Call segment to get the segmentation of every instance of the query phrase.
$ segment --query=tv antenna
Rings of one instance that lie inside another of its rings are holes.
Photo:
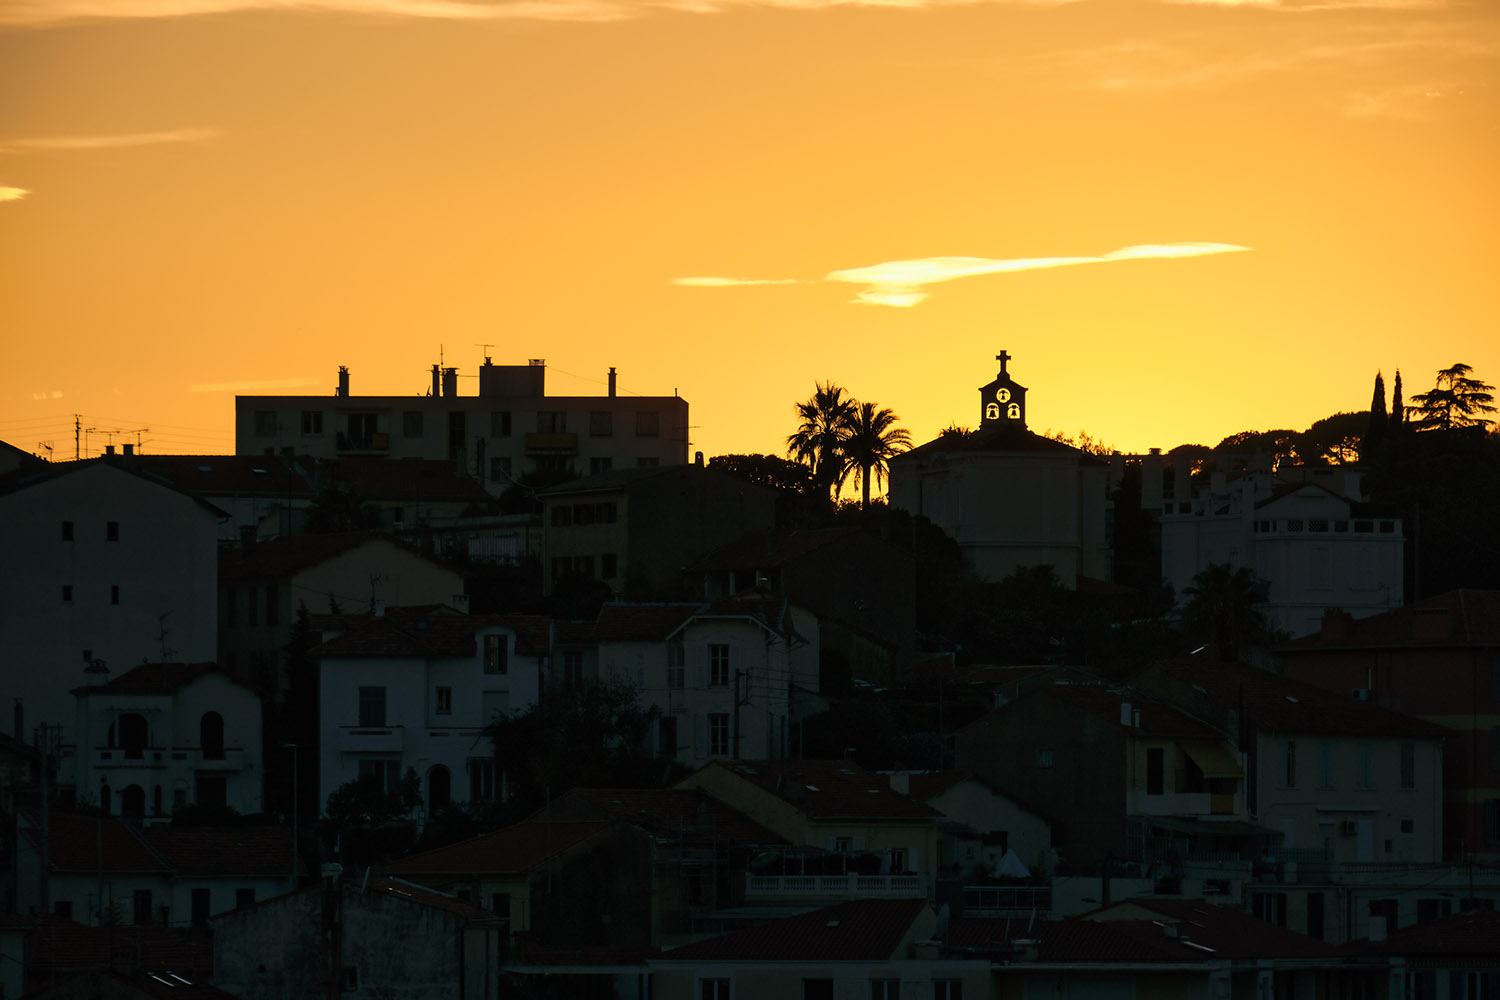
[[[490,348],[497,345],[486,343],[482,344],[476,344],[473,346],[481,346],[485,364],[491,364]]]

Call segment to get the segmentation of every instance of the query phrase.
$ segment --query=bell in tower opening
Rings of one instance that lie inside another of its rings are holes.
[[[1025,416],[1025,396],[1027,389],[1013,380],[1007,370],[1007,365],[1012,356],[1003,349],[995,358],[1002,364],[995,380],[980,389],[981,397],[981,413],[980,430],[988,430],[1000,427],[1013,427],[1022,430],[1026,429]]]

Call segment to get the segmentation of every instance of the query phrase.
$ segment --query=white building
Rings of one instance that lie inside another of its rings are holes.
[[[376,775],[392,791],[409,768],[421,778],[423,800],[428,816],[451,801],[497,798],[499,794],[492,745],[482,731],[498,715],[522,711],[536,702],[551,644],[550,621],[534,616],[473,617],[449,612],[417,615],[394,613],[356,622],[347,632],[330,637],[311,654],[321,659],[320,803],[341,785],[367,774]]]
[[[792,709],[791,688],[817,691],[819,646],[817,618],[776,595],[752,593],[699,605],[605,604],[596,623],[600,678],[620,677],[635,685],[641,706],[660,709],[656,735],[657,754],[695,768],[716,758],[778,759],[788,756]]]
[[[84,669],[97,662],[121,667],[155,661],[202,662],[215,659],[217,627],[215,591],[218,527],[224,511],[132,470],[122,455],[11,473],[0,485],[0,552],[4,552],[4,571],[0,575],[0,632],[6,639],[1,670],[7,695],[18,699],[28,740],[37,725],[60,726],[61,785],[71,788],[74,705],[70,690],[86,680]]]
[[[177,808],[190,804],[227,806],[244,815],[263,812],[262,706],[258,697],[212,664],[153,663],[140,665],[111,680],[102,670],[94,673],[87,684],[74,690],[77,701],[75,765],[78,797],[133,821],[167,820]]]
[[[348,369],[340,368],[340,386],[334,396],[240,396],[236,398],[236,452],[243,455],[290,454],[320,457],[364,456],[450,460],[497,496],[526,474],[585,475],[625,468],[686,463],[688,455],[688,403],[678,396],[616,396],[616,375],[610,369],[606,396],[547,396],[545,389],[545,362],[536,359],[523,366],[495,366],[486,358],[478,373],[478,394],[459,396],[457,368],[433,369],[429,395],[350,396]]]
[[[955,539],[969,564],[984,580],[999,581],[1024,566],[1051,565],[1065,587],[1075,587],[1079,577],[1109,579],[1111,571],[1106,526],[1108,464],[1071,446],[1027,431],[1025,387],[1014,381],[1004,367],[1010,356],[1002,351],[1002,369],[995,380],[981,389],[980,429],[968,434],[945,434],[890,460],[889,503],[927,518]]]
[[[1359,502],[1356,472],[1337,490],[1319,482],[1282,482],[1268,473],[1247,473],[1232,481],[1216,473],[1208,490],[1193,499],[1189,512],[1167,513],[1161,517],[1162,573],[1179,596],[1212,563],[1249,568],[1270,586],[1269,603],[1263,608],[1272,626],[1295,636],[1318,632],[1324,610],[1337,607],[1358,618],[1378,613],[1403,604],[1404,538],[1401,518]]]

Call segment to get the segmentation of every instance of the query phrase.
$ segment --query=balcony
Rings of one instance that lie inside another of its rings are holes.
[[[572,456],[578,453],[577,434],[570,432],[530,432],[525,435],[524,442],[526,456]]]
[[[139,769],[162,770],[167,768],[169,755],[164,747],[149,747],[137,749],[128,749],[117,747],[95,747],[88,751],[89,767],[101,769]]]
[[[389,450],[389,435],[385,432],[373,432],[366,434],[351,434],[341,431],[337,436],[337,451],[342,454],[386,454]]]
[[[927,880],[925,875],[913,873],[878,875],[747,875],[746,901],[807,900],[836,900],[866,898],[927,898]]]
[[[369,727],[363,726],[339,726],[337,745],[340,752],[363,753],[400,753],[403,749],[403,727],[397,726]]]
[[[1050,885],[980,885],[963,887],[963,911],[966,916],[997,917],[1029,917],[1034,914],[1041,919],[1045,919],[1052,909],[1052,889]]]

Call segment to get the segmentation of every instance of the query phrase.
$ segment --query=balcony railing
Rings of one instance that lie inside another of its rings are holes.
[[[577,434],[572,432],[527,432],[524,439],[524,447],[527,455],[576,455],[578,451]]]
[[[925,875],[914,873],[877,875],[783,875],[777,876],[747,875],[746,899],[837,899],[860,898],[927,898],[927,880]]]
[[[170,755],[165,747],[157,747],[133,748],[129,749],[117,747],[95,747],[88,751],[91,767],[107,769],[124,769],[128,768],[151,769],[166,769]]]
[[[380,753],[400,752],[403,748],[403,728],[399,726],[340,726],[338,734],[338,750],[346,752],[359,752]]]
[[[346,452],[385,453],[389,451],[389,434],[385,432],[371,432],[367,434],[351,434],[344,432],[339,432],[336,439],[338,452]]]
[[[1000,917],[1011,916],[1028,916],[1034,912],[1041,918],[1050,913],[1052,906],[1052,890],[1050,886],[1025,885],[1021,886],[967,886],[963,887],[964,914],[968,916]]]

